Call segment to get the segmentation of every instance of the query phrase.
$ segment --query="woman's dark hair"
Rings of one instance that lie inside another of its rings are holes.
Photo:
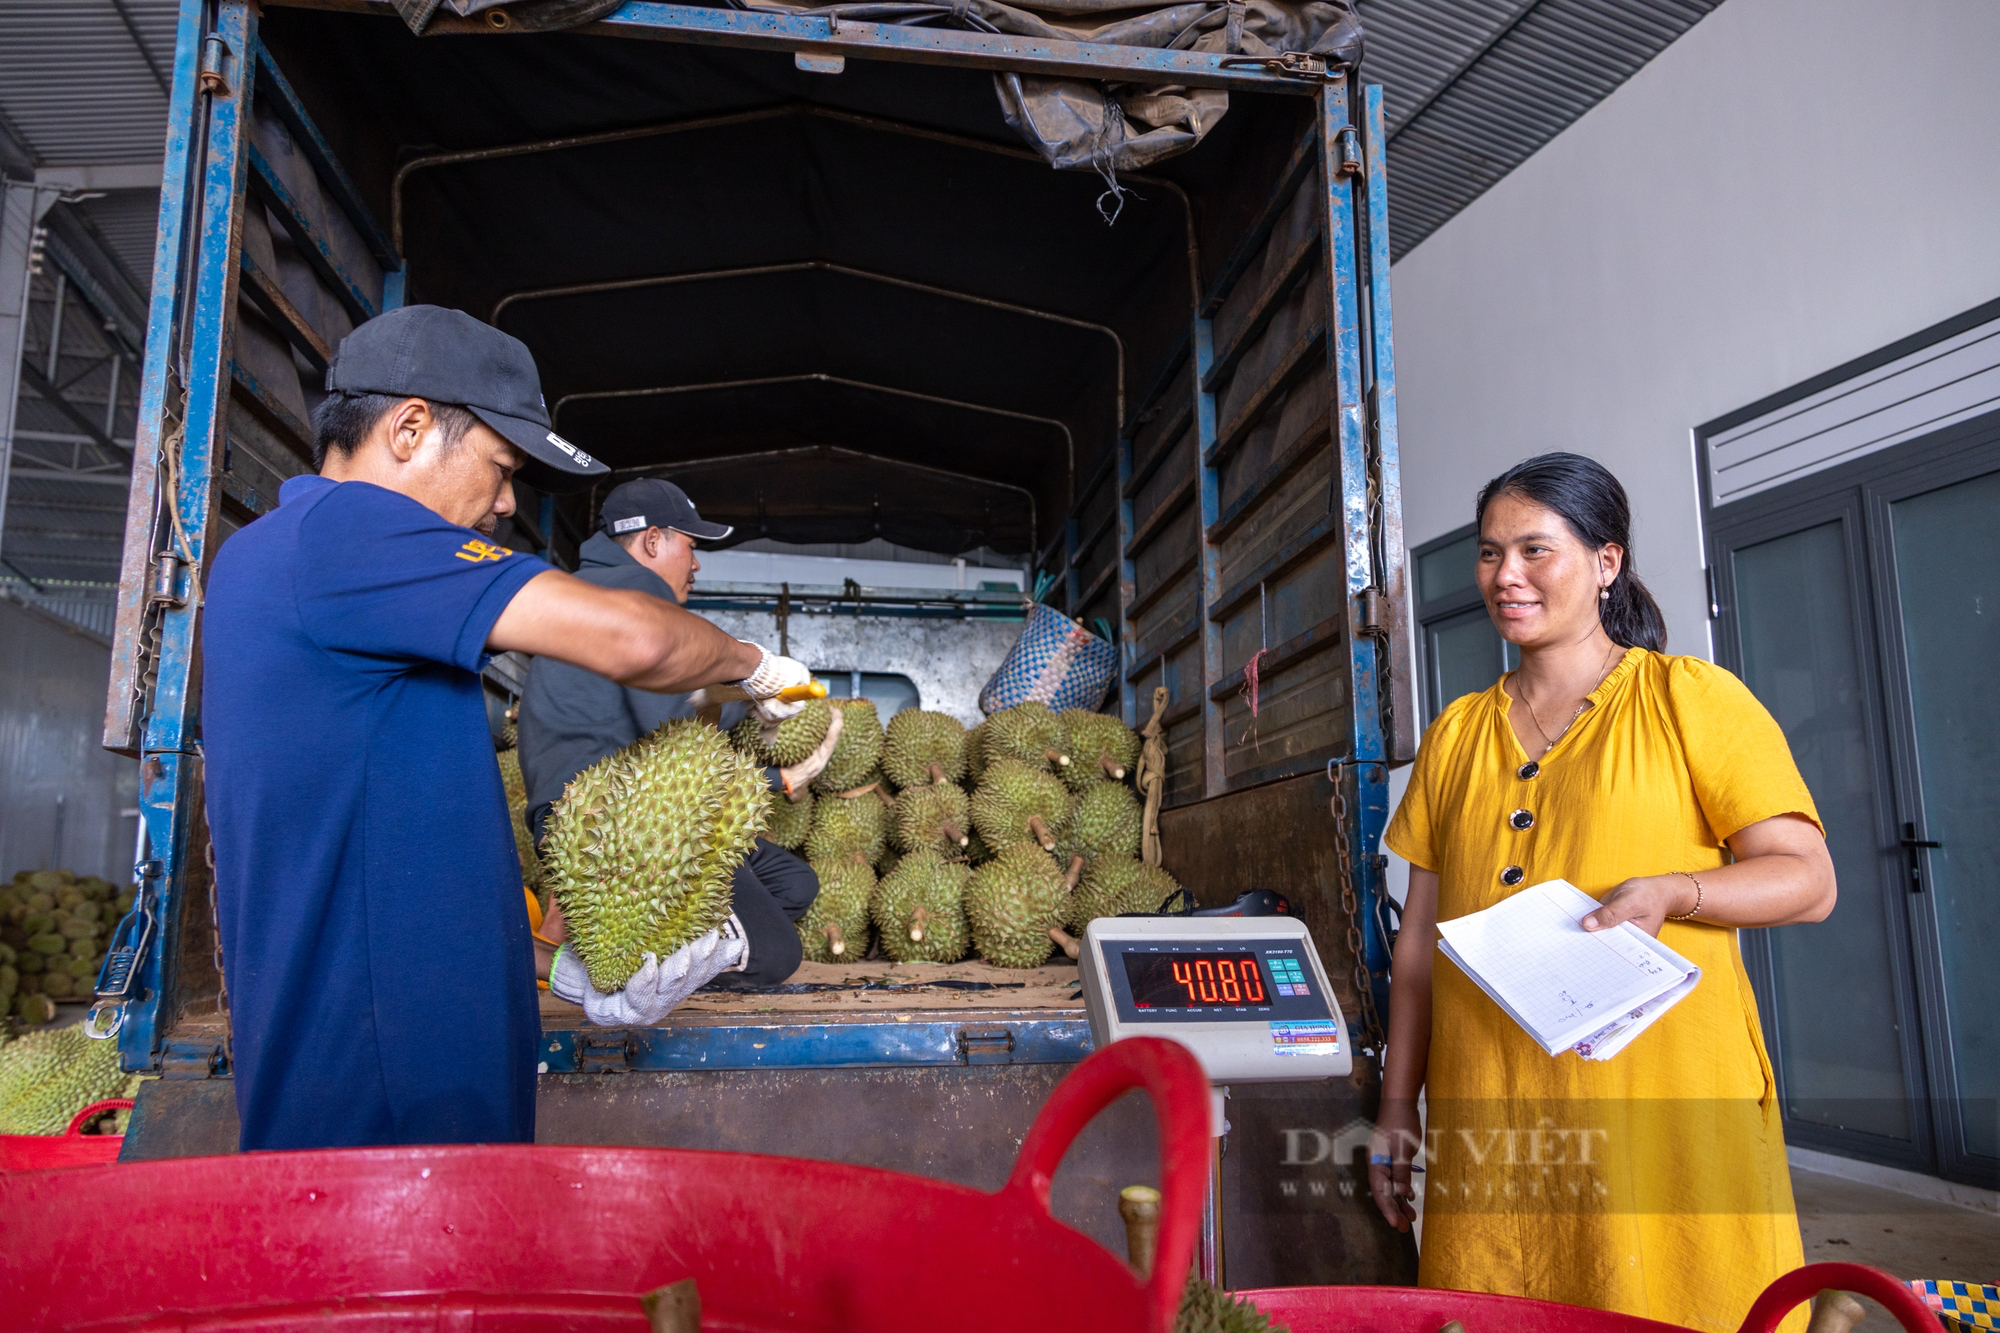
[[[1500,495],[1512,494],[1560,514],[1577,538],[1595,550],[1612,543],[1622,547],[1623,557],[1618,575],[1599,604],[1600,619],[1608,636],[1621,647],[1639,647],[1663,653],[1667,639],[1664,619],[1654,599],[1637,576],[1630,534],[1630,507],[1625,489],[1605,467],[1593,460],[1570,452],[1542,454],[1515,465],[1485,485],[1478,498],[1476,522],[1481,522],[1488,503]]]

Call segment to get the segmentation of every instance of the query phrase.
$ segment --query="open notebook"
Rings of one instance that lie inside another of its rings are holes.
[[[1440,950],[1552,1056],[1570,1048],[1586,1059],[1603,1060],[1613,1057],[1699,983],[1700,969],[1628,921],[1602,932],[1585,932],[1579,921],[1601,904],[1565,881],[1555,880],[1532,886],[1483,911],[1439,924]]]

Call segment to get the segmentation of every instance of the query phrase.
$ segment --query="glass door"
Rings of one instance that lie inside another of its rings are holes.
[[[1983,429],[1913,443],[1722,508],[1711,515],[1719,658],[1739,674],[1779,721],[1818,805],[1839,879],[1840,901],[1827,922],[1744,933],[1791,1142],[1988,1186],[2000,1181],[2000,971],[1992,964],[2000,931],[2000,617],[2000,417]]]
[[[1970,1165],[2000,1161],[2000,957],[2000,682],[2000,470],[1877,504],[1893,563],[1893,599],[1897,633],[1885,644],[1900,666],[1906,801],[1898,843],[1905,856],[1908,892],[1923,929],[1925,991],[1941,1158]]]

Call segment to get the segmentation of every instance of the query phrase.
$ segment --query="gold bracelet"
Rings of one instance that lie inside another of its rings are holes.
[[[1697,877],[1690,872],[1677,872],[1672,873],[1683,875],[1690,879],[1695,885],[1697,890],[1697,899],[1694,907],[1684,914],[1676,915],[1668,914],[1665,919],[1671,921],[1685,921],[1694,918],[1701,910],[1704,894],[1703,886]]]

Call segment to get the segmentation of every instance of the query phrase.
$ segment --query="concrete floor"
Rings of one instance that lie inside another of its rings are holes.
[[[1902,1279],[1931,1278],[2000,1283],[2000,1215],[1918,1198],[1890,1190],[1793,1167],[1792,1178],[1807,1262],[1855,1262],[1882,1268]],[[1900,1327],[1879,1307],[1868,1301],[1869,1315],[1856,1329],[1876,1333]]]

